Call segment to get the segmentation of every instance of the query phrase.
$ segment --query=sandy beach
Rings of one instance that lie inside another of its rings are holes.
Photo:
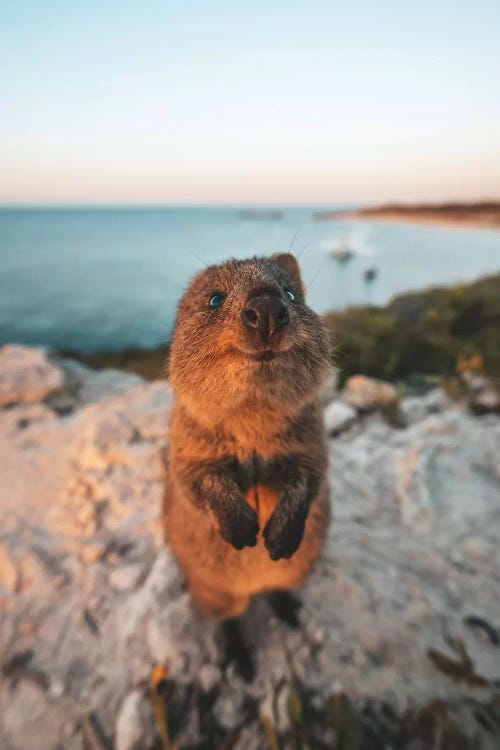
[[[497,229],[500,228],[500,203],[496,202],[461,204],[455,203],[428,205],[419,204],[415,205],[392,204],[346,211],[317,212],[314,216],[316,221],[351,219],[356,218],[403,223],[424,224],[432,224],[441,226]]]

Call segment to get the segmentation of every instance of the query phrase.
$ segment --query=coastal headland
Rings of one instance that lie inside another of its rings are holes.
[[[341,210],[315,212],[314,217],[315,221],[354,219],[364,219],[441,225],[446,226],[485,228],[500,228],[500,201],[486,201],[474,203],[461,203],[455,202],[435,204],[403,204],[393,203],[345,211]]]

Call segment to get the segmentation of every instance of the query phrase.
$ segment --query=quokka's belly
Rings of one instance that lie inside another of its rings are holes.
[[[298,586],[311,569],[321,552],[327,530],[329,518],[329,506],[328,489],[324,485],[311,505],[303,540],[297,552],[289,559],[271,560],[264,543],[262,532],[276,505],[278,494],[276,490],[260,486],[246,494],[247,502],[255,508],[258,514],[260,530],[256,546],[238,551],[221,539],[210,514],[195,507],[186,499],[178,498],[167,504],[166,527],[169,543],[190,580],[197,580],[199,585],[219,589],[237,596],[246,596],[277,588],[291,589]]]
[[[328,503],[323,504],[321,494],[313,501],[307,521],[303,540],[299,548],[291,558],[274,561],[270,559],[268,550],[265,546],[262,533],[275,508],[279,494],[276,490],[260,485],[255,491],[250,491],[246,497],[248,503],[256,508],[259,520],[260,531],[256,547],[242,550],[243,555],[240,559],[241,569],[241,586],[251,593],[278,588],[295,588],[309,572],[321,553],[328,524]]]

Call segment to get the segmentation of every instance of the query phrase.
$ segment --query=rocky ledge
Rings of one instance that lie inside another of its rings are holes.
[[[330,440],[330,474],[334,519],[325,556],[301,591],[300,626],[293,630],[275,618],[265,597],[254,602],[242,625],[258,666],[254,682],[244,683],[234,665],[225,661],[219,626],[206,620],[193,608],[172,555],[162,543],[159,516],[171,395],[166,384],[115,371],[96,372],[70,361],[50,359],[41,351],[11,346],[0,349],[0,494],[0,646],[2,677],[0,684],[0,746],[6,750],[106,750],[147,750],[161,747],[160,732],[164,731],[163,748],[270,748],[499,747],[500,618],[500,416],[493,414],[476,416],[438,390],[400,403],[398,427],[391,426],[378,408],[394,401],[389,387],[358,378],[339,396],[331,389],[326,409]],[[166,710],[158,725],[158,696],[151,700],[150,676],[159,664],[169,671],[162,683],[161,706]]]

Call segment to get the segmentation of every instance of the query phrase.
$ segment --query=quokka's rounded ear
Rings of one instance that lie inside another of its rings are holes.
[[[298,285],[302,293],[304,292],[304,287],[298,262],[294,255],[288,253],[279,253],[271,256],[271,260],[279,266],[285,273],[291,281]]]

